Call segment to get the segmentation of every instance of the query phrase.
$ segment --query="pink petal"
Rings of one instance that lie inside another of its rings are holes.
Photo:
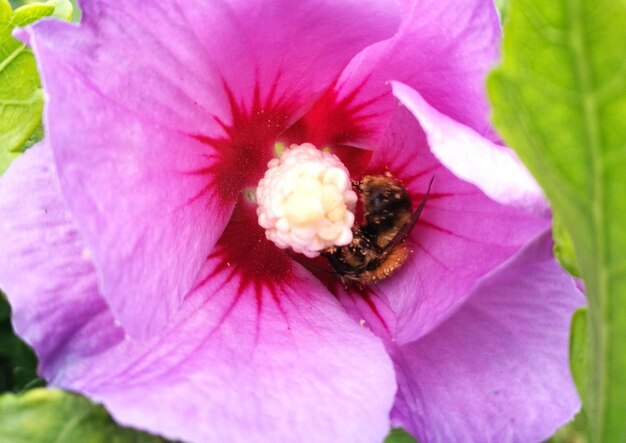
[[[500,21],[493,1],[477,0],[464,1],[461,8],[455,0],[405,0],[406,18],[388,60],[395,64],[397,75],[386,79],[403,81],[421,93],[427,101],[440,111],[484,135],[492,133],[489,117],[490,110],[484,87],[485,76],[499,58],[499,45],[501,37]]]
[[[498,202],[524,208],[539,214],[549,214],[548,205],[543,192],[535,180],[511,149],[498,145],[483,137],[470,128],[439,112],[427,103],[417,91],[402,83],[392,82],[393,94],[413,113],[426,133],[431,151],[439,161],[460,178],[477,186],[488,196]]]
[[[400,388],[393,414],[395,424],[406,428],[424,442],[433,441],[526,442],[545,440],[561,425],[571,418],[581,405],[569,371],[568,354],[569,325],[573,311],[585,302],[573,281],[560,267],[552,257],[550,236],[547,232],[539,237],[503,268],[480,285],[461,309],[428,335],[415,342],[397,347],[393,353],[397,368]]]
[[[426,191],[430,180],[434,177],[431,193],[421,217],[411,234],[409,244],[413,251],[407,263],[393,275],[376,286],[376,291],[386,297],[397,318],[395,339],[401,343],[412,341],[425,334],[450,315],[467,297],[470,291],[479,281],[512,256],[531,239],[549,226],[549,220],[515,208],[501,205],[488,198],[476,187],[459,179],[449,171],[430,153],[424,133],[407,109],[398,109],[380,149],[375,152],[370,168],[371,172],[378,173],[387,170],[403,181],[413,195],[416,206]]]
[[[44,143],[32,148],[16,160],[0,179],[0,236],[2,243],[0,250],[0,286],[7,295],[13,310],[12,319],[17,331],[38,353],[40,374],[50,379],[71,379],[73,373],[82,371],[82,361],[115,345],[123,339],[123,331],[114,325],[112,317],[104,301],[98,293],[95,271],[61,194],[50,148]]]
[[[396,5],[384,0],[343,1],[329,0],[259,0],[252,2],[245,0],[225,0],[237,20],[237,33],[246,38],[250,59],[241,67],[230,67],[234,56],[228,52],[224,55],[228,62],[221,65],[222,69],[233,70],[233,83],[249,79],[248,92],[256,84],[260,85],[261,93],[277,86],[276,95],[298,97],[308,108],[312,103],[310,98],[319,96],[337,77],[352,57],[368,45],[392,36],[400,22],[400,10]]]
[[[379,293],[375,287],[361,288],[351,287],[346,290],[338,285],[333,286],[333,293],[339,301],[346,312],[353,320],[371,331],[384,340],[395,340],[397,321],[397,314],[393,309],[386,295]]]
[[[319,442],[334,441],[379,443],[389,430],[389,413],[396,387],[392,366],[381,343],[365,329],[348,319],[336,302],[317,284],[295,271],[293,278],[272,288],[240,287],[241,279],[224,272],[216,276],[198,292],[185,301],[180,315],[161,339],[146,346],[131,346],[93,361],[92,369],[70,387],[86,393],[103,402],[120,422],[188,441],[288,441]]]
[[[271,154],[271,140],[287,126],[290,115],[307,106],[334,80],[351,56],[369,44],[394,32],[398,15],[382,1],[369,1],[367,9],[356,3],[338,4],[332,1],[278,2],[213,2],[181,3],[157,1],[140,5],[107,0],[93,1],[83,4],[84,19],[80,27],[58,22],[43,22],[34,26],[32,40],[50,100],[46,116],[49,138],[54,151],[64,193],[99,271],[103,295],[129,334],[141,338],[160,330],[179,306],[196,277],[205,255],[217,241],[243,188],[258,181]]]
[[[495,138],[488,116],[489,108],[484,89],[484,77],[499,57],[500,23],[493,1],[479,0],[464,1],[461,8],[454,0],[403,0],[403,19],[399,31],[390,39],[373,44],[355,57],[344,71],[338,81],[327,93],[324,100],[300,124],[304,126],[323,127],[326,143],[340,142],[371,149],[377,145],[385,130],[396,106],[395,101],[389,92],[388,82],[392,80],[402,81],[419,91],[435,108],[454,119],[470,127],[479,134]],[[328,119],[322,122],[324,114]]]
[[[103,294],[116,316],[131,335],[143,337],[160,330],[180,304],[182,298],[192,285],[206,253],[218,238],[232,210],[233,204],[221,201],[212,187],[212,177],[195,173],[198,168],[207,168],[214,163],[214,153],[204,144],[178,129],[166,126],[155,117],[140,115],[132,107],[142,103],[148,111],[170,116],[174,126],[180,116],[177,110],[168,110],[131,91],[120,91],[120,76],[108,68],[95,69],[82,59],[94,56],[94,48],[84,47],[87,40],[67,33],[61,23],[48,23],[46,27],[38,30],[34,38],[44,81],[51,98],[47,113],[47,132],[55,153],[63,191],[98,270]],[[167,94],[184,95],[181,91],[172,92],[167,80],[146,78],[146,83],[157,82],[153,89],[165,91],[162,97],[164,104],[175,100]],[[108,74],[112,82],[105,87],[119,90],[111,93],[89,76]],[[78,38],[76,55],[57,39],[70,42]]]

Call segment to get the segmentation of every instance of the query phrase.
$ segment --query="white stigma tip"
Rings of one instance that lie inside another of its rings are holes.
[[[283,151],[279,158],[270,161],[266,173],[257,186],[256,194],[258,223],[266,230],[266,237],[281,248],[290,248],[309,257],[317,257],[322,250],[334,246],[342,246],[352,242],[352,229],[357,196],[351,186],[348,170],[334,154],[321,151],[309,143],[299,145],[292,144],[290,148]]]

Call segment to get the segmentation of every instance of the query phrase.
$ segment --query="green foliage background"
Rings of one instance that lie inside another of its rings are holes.
[[[626,436],[626,289],[626,175],[623,171],[626,160],[626,0],[513,0],[507,10],[508,17],[504,35],[504,62],[490,77],[488,87],[494,110],[494,122],[508,144],[515,149],[543,187],[576,252],[576,261],[584,278],[589,312],[581,311],[575,316],[571,349],[582,355],[572,355],[574,375],[583,399],[593,442],[626,442]]]

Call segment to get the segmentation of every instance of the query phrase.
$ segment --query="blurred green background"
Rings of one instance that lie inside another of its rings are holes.
[[[13,9],[27,4],[40,2],[43,0],[9,0],[9,4],[10,3]],[[77,0],[71,0],[71,2],[74,7],[74,11],[72,19],[74,21],[79,21],[81,15],[80,10],[77,3]],[[121,0],[119,1],[125,1]]]

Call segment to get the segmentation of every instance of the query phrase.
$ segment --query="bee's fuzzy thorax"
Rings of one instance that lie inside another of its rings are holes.
[[[353,241],[348,245],[327,249],[323,253],[346,287],[353,283],[360,285],[370,285],[388,277],[406,262],[410,253],[404,242],[419,217],[429,195],[430,187],[416,211],[413,212],[411,198],[403,183],[388,172],[382,175],[367,175],[359,182],[353,184],[360,193],[360,198],[364,212],[363,223],[353,229]]]

